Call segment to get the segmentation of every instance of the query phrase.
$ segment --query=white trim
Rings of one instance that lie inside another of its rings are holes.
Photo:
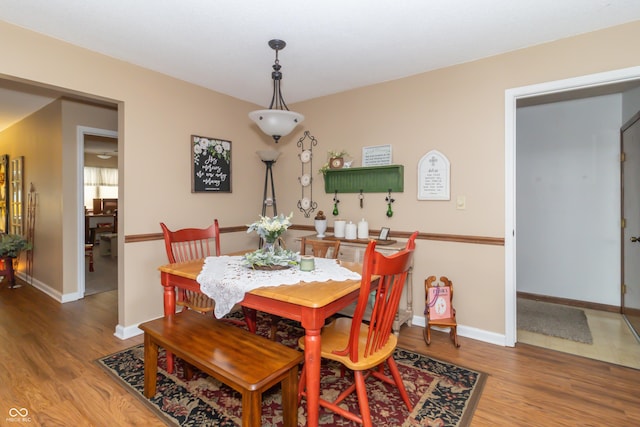
[[[35,288],[58,302],[63,303],[74,301],[81,299],[77,292],[75,292],[68,294],[62,294],[57,290],[50,287],[49,285],[29,276],[22,272],[16,272],[16,276]]]
[[[136,326],[138,325],[134,325],[126,327],[117,324],[114,334],[118,339],[125,340],[137,336],[144,332]]]
[[[499,334],[489,331],[483,330],[468,326],[458,324],[457,331],[457,335],[460,337],[465,337],[488,343],[502,346],[506,346],[506,339],[505,335]],[[416,316],[414,315],[412,319],[412,325],[424,327],[426,326],[426,320],[424,316]],[[449,330],[449,328],[435,327],[432,329],[445,332]]]
[[[118,138],[118,132],[104,129],[82,126],[77,126],[77,157],[78,161],[77,168],[77,188],[76,192],[78,209],[77,210],[77,234],[80,238],[78,240],[77,281],[77,293],[80,299],[84,297],[85,289],[85,265],[84,236],[85,230],[84,201],[84,169],[84,139],[86,135],[101,136],[105,137]]]
[[[517,339],[516,314],[516,225],[515,221],[516,215],[516,108],[517,100],[537,96],[605,85],[640,79],[640,67],[631,67],[623,69],[527,86],[509,89],[505,91],[505,345],[514,346]]]

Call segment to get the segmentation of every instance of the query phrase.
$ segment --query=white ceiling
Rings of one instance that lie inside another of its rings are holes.
[[[285,100],[289,104],[351,89],[400,78],[521,48],[640,19],[640,0],[270,0],[19,0],[0,0],[0,19],[19,26],[248,101],[267,107],[271,97],[271,70],[275,52],[266,44],[271,38],[279,38],[287,41],[287,46],[279,55],[283,76],[282,88]],[[27,110],[46,102],[47,98],[31,93],[29,100],[0,85],[0,130],[4,127],[7,103],[17,115],[20,107]]]

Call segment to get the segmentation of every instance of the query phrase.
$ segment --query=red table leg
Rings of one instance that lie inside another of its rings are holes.
[[[176,295],[174,286],[168,284],[168,274],[164,272],[161,272],[161,282],[163,286],[164,290],[164,315],[167,316],[175,314],[176,305],[175,300]],[[166,353],[167,367],[167,373],[174,373],[174,358],[172,353],[167,351]]]
[[[257,311],[253,309],[243,306],[242,305],[242,310],[245,317],[245,321],[247,325],[247,327],[250,332],[255,334],[257,329]]]
[[[306,389],[307,408],[308,412],[307,419],[307,425],[313,427],[318,426],[319,418],[320,373],[321,361],[321,339],[320,335],[321,329],[313,329],[305,328],[305,353]]]

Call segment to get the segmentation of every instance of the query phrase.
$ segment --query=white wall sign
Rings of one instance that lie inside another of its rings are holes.
[[[392,165],[392,145],[381,145],[379,146],[375,146],[363,147],[362,152],[362,167],[371,166],[377,166]]]
[[[432,150],[423,156],[420,160],[418,166],[418,200],[450,200],[450,163],[447,157],[443,154],[436,150]]]

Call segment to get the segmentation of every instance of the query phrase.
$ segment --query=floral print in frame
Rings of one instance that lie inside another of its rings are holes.
[[[231,192],[231,141],[223,140],[214,138],[192,135],[191,140],[192,176],[192,192]]]

